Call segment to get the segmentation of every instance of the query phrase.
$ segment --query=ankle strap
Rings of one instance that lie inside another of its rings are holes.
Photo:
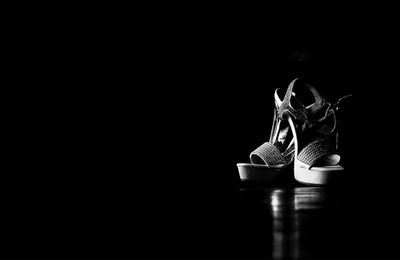
[[[290,103],[291,98],[297,96],[293,93],[293,89],[296,83],[300,82],[302,80],[299,78],[295,78],[289,85],[284,98],[278,110],[278,114],[279,118],[284,119],[285,114],[288,113],[292,116],[297,120],[303,121],[310,125],[312,119],[312,115],[316,114],[318,111],[327,105],[326,101],[320,94],[312,85],[302,82],[302,84],[296,84],[307,88],[310,90],[314,97],[315,102],[309,107],[304,106],[304,104],[298,99],[296,99],[297,102],[301,107],[295,110]]]

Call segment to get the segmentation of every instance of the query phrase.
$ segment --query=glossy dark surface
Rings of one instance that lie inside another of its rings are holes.
[[[400,255],[398,248],[399,223],[395,190],[389,192],[378,186],[358,186],[310,187],[293,183],[279,186],[242,185],[227,187],[207,184],[203,182],[190,185],[169,182],[132,184],[122,177],[89,179],[82,179],[79,185],[64,178],[64,183],[53,187],[46,186],[50,179],[28,183],[20,181],[14,187],[4,190],[1,198],[3,214],[2,223],[2,243],[1,258],[94,259],[285,259],[398,259]],[[26,193],[19,193],[21,186]]]
[[[328,258],[346,258],[355,256],[351,249],[352,244],[347,244],[346,236],[351,232],[348,225],[341,218],[347,214],[343,210],[342,198],[340,192],[329,190],[324,187],[292,187],[288,188],[244,188],[240,189],[242,214],[247,221],[243,225],[253,229],[254,234],[249,236],[249,241],[242,241],[248,245],[252,243],[260,245],[251,252],[255,256],[262,258],[283,259]]]
[[[294,185],[290,187],[245,187],[240,189],[240,212],[242,238],[243,257],[266,259],[379,259],[385,258],[398,259],[400,255],[396,245],[396,237],[399,231],[398,214],[394,212],[393,200],[388,193],[377,187],[368,193],[368,189],[363,189],[355,186],[315,187],[300,185]]]

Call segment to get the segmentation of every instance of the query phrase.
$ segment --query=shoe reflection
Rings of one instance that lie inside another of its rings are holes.
[[[273,233],[272,242],[272,255],[273,259],[296,259],[309,257],[313,247],[308,238],[310,234],[310,225],[313,221],[318,211],[323,208],[326,197],[326,190],[322,187],[299,187],[291,190],[279,189],[273,189],[269,194],[268,200],[272,216],[272,229]]]

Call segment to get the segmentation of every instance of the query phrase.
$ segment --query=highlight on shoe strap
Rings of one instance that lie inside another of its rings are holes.
[[[251,163],[256,164],[276,165],[285,164],[286,162],[280,151],[276,146],[269,142],[266,142],[260,146],[256,149],[250,154],[250,159]]]
[[[304,82],[297,84],[310,90],[313,95],[314,99],[314,103],[310,106],[306,107],[301,101],[302,100],[297,99],[295,93],[294,95],[293,89],[296,83],[301,82],[301,78],[295,78],[289,85],[285,94],[285,96],[278,110],[279,118],[283,119],[285,114],[288,113],[292,116],[297,120],[303,121],[309,124],[313,120],[312,115],[316,114],[319,111],[327,105],[326,101],[313,86]],[[300,108],[294,109],[290,101],[294,97],[296,102],[300,105]]]

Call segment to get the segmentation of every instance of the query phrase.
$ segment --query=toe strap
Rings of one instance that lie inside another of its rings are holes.
[[[304,147],[298,155],[298,160],[303,163],[310,168],[318,162],[320,162],[325,166],[330,166],[337,165],[340,160],[340,156],[333,153],[332,147],[330,143],[327,139],[317,139]]]
[[[286,163],[285,159],[282,155],[280,151],[276,146],[269,142],[266,142],[260,146],[256,149],[250,154],[250,159],[251,163],[256,164],[277,165]]]

